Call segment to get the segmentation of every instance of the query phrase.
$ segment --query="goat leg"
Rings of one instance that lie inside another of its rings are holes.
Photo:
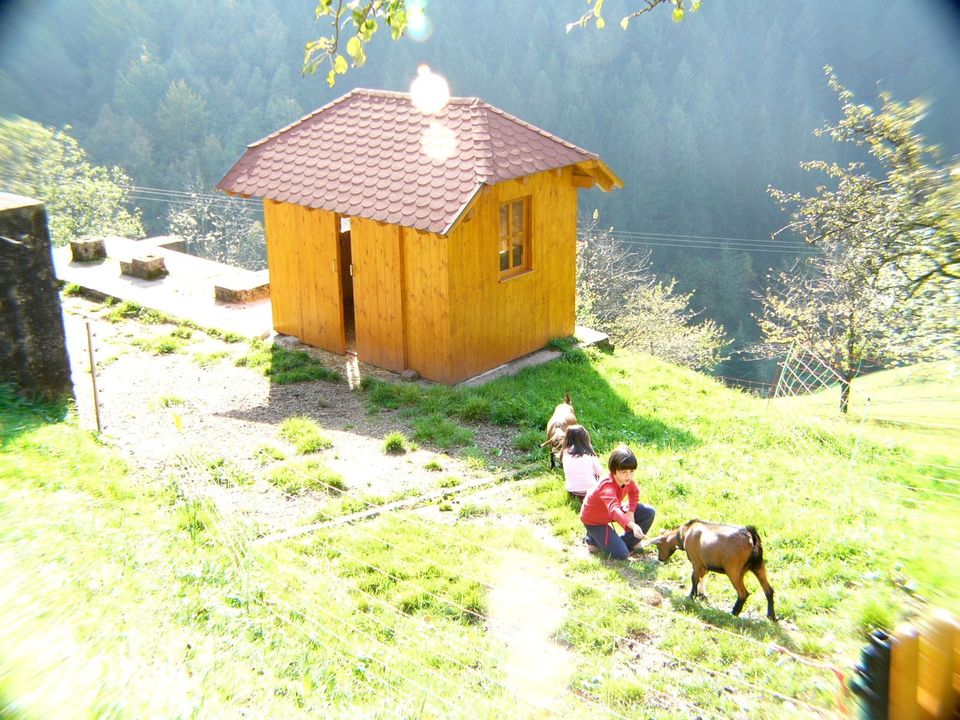
[[[737,592],[738,598],[732,610],[734,617],[739,615],[746,601],[749,594],[743,581],[744,574],[744,568],[738,572],[728,573],[728,577],[735,588]]]
[[[772,621],[777,622],[774,607],[774,591],[772,587],[769,583],[766,575],[765,566],[763,565],[753,571],[764,591],[767,601],[767,617]]]

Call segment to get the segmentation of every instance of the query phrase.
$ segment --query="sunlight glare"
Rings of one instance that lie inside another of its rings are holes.
[[[444,108],[448,102],[450,97],[449,85],[444,77],[431,71],[425,63],[418,67],[417,76],[412,83],[410,88],[411,98],[414,105],[420,112],[429,115],[435,114]]]
[[[458,143],[455,132],[439,122],[432,120],[421,138],[421,149],[432,161],[442,162],[448,159],[456,152]]]

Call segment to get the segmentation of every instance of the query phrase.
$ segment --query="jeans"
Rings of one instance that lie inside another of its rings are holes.
[[[625,560],[629,553],[640,541],[631,530],[627,530],[621,536],[611,529],[609,525],[585,525],[587,535],[586,540],[587,544],[596,546],[615,559]],[[653,507],[642,504],[638,504],[634,514],[634,520],[646,534],[652,526],[656,512]]]

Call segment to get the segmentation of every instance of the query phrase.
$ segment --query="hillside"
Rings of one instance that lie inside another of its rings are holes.
[[[15,718],[64,717],[632,717],[643,707],[643,717],[790,718],[830,713],[838,687],[831,667],[848,673],[867,631],[939,605],[959,610],[960,471],[946,450],[931,456],[921,439],[926,429],[820,418],[816,397],[768,403],[725,388],[710,378],[642,356],[566,349],[564,359],[470,391],[366,381],[360,392],[332,379],[280,384],[265,377],[253,358],[275,365],[290,359],[192,329],[130,319],[108,324],[113,307],[87,307],[108,352],[101,353],[109,413],[126,412],[99,443],[69,415],[0,394],[0,561],[8,582],[0,594],[0,716]],[[609,563],[584,552],[578,518],[538,445],[551,408],[567,390],[602,456],[621,440],[637,451],[642,499],[658,508],[655,532],[693,517],[758,526],[781,621],[769,623],[755,581],[742,617],[729,616],[735,593],[723,576],[710,577],[707,603],[688,601],[689,564],[679,556],[662,566],[650,556]],[[914,371],[908,383],[898,372],[861,379],[876,396],[936,403],[938,425],[956,424],[953,375]],[[325,525],[286,541],[264,533],[309,523]],[[388,433],[401,433],[407,453],[389,456],[382,448]],[[230,407],[207,406],[230,378]],[[388,505],[382,516],[342,523],[356,512]],[[944,428],[939,441],[956,447],[957,433]],[[302,442],[311,427],[321,438],[311,446]],[[296,433],[284,420],[306,417]],[[212,439],[234,437],[228,452]],[[522,680],[535,667],[540,684]]]

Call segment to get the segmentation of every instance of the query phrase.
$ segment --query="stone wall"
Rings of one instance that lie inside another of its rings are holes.
[[[49,401],[55,401],[73,393],[58,287],[54,273],[45,209],[41,201],[21,196],[0,192],[0,382],[12,382],[27,394]]]

